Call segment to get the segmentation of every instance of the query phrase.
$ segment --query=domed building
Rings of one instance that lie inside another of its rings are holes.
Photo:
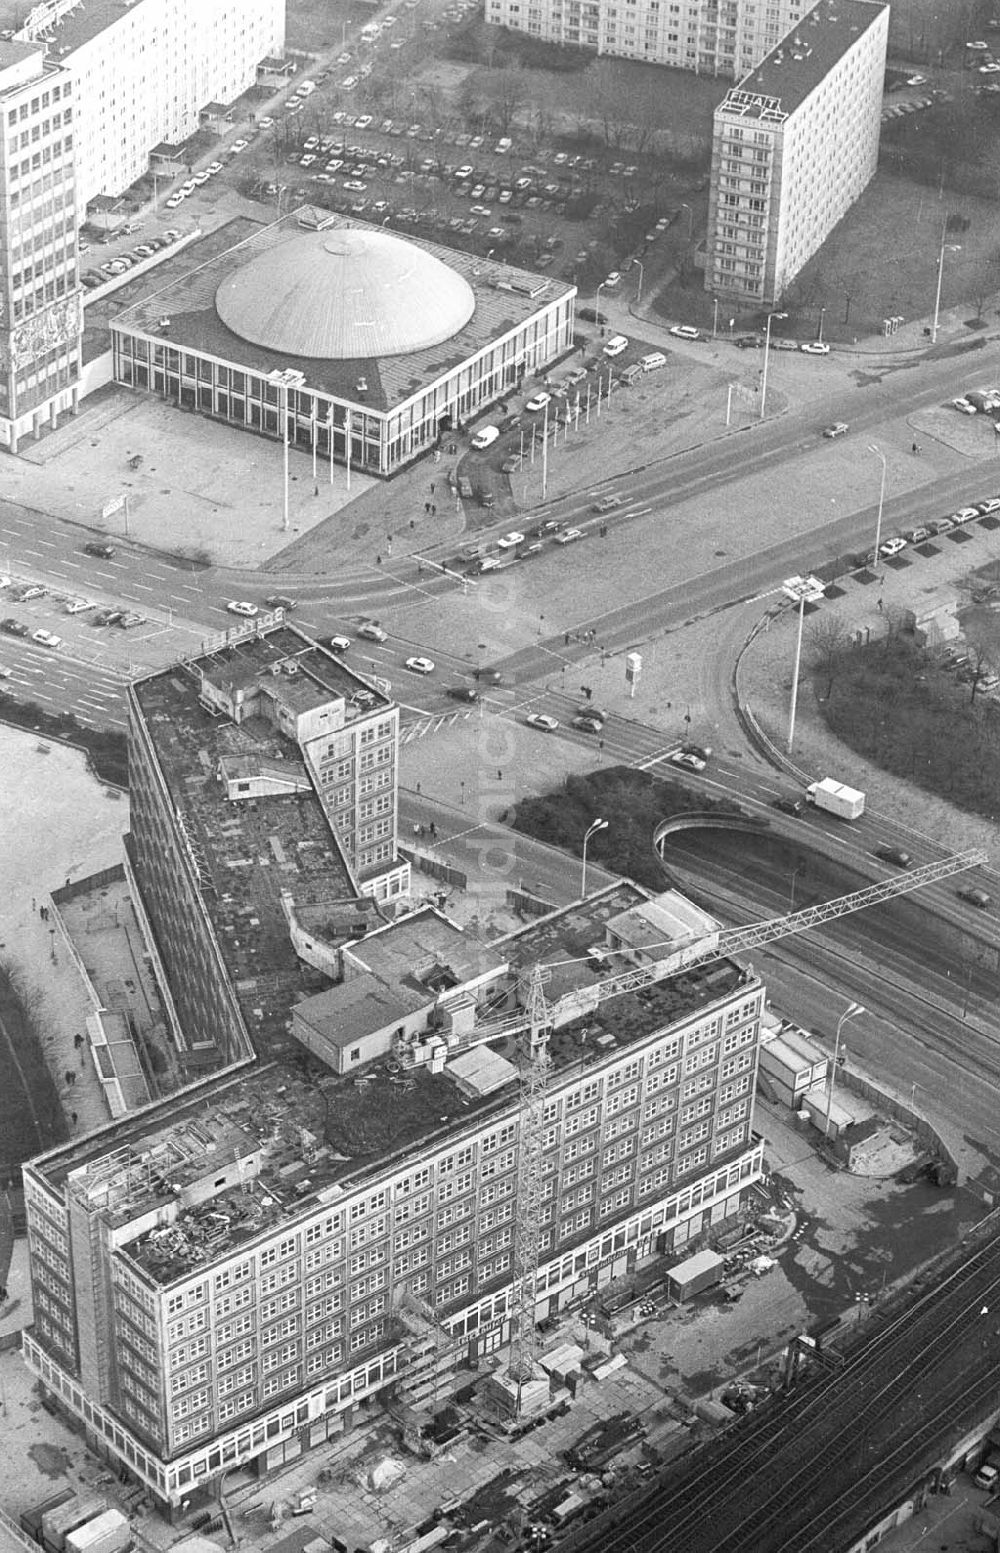
[[[192,265],[184,274],[142,297],[112,320],[115,381],[275,438],[282,436],[281,414],[286,408],[289,441],[370,474],[389,476],[433,447],[444,433],[477,415],[531,374],[567,351],[572,345],[575,286],[306,207],[266,227],[242,219],[197,241],[185,251]]]

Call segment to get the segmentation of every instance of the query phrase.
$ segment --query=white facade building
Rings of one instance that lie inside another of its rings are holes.
[[[77,210],[74,167],[77,126],[76,98],[70,73],[46,61],[42,45],[0,40],[0,446],[16,452],[20,438],[55,423],[59,413],[77,404],[83,316],[77,270]]]
[[[706,75],[737,79],[760,61],[807,9],[806,0],[486,0],[486,22],[529,33],[546,41],[593,49],[598,54],[674,66]]]
[[[49,57],[73,71],[79,112],[76,149],[78,198],[81,209],[97,194],[118,195],[148,170],[149,151],[159,142],[182,142],[198,129],[200,110],[212,101],[229,103],[255,82],[257,64],[263,57],[282,53],[284,41],[284,0],[85,0],[44,0],[24,17],[24,7],[11,0],[0,0],[0,27],[15,29],[16,40],[43,40]]]
[[[877,168],[889,7],[869,0],[821,0],[751,74],[729,92],[715,112],[705,275],[706,291],[739,303],[768,306],[779,302],[786,288],[869,183]]]

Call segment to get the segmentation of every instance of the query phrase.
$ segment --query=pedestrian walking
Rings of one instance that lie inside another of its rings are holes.
[[[431,509],[431,515],[436,517],[436,505],[432,504]]]
[[[382,559],[381,554],[377,554],[375,560],[376,558],[376,565],[382,565]]]
[[[435,489],[435,482],[432,481],[430,484],[430,492],[433,497]]]
[[[431,505],[430,501],[426,501],[424,505],[424,509],[425,513],[429,515],[431,511]]]

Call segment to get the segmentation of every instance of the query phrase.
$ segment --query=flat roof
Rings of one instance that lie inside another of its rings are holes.
[[[818,4],[797,23],[756,67],[731,88],[716,111],[762,122],[779,122],[802,104],[858,39],[888,7],[884,0],[820,0]]]
[[[280,899],[288,891],[298,905],[321,907],[332,922],[337,902],[351,903],[341,935],[354,938],[358,921],[371,906],[358,905],[351,878],[319,798],[306,776],[297,745],[260,716],[239,723],[207,711],[200,701],[200,674],[219,687],[235,689],[260,680],[295,711],[343,697],[347,722],[392,703],[342,662],[286,623],[263,631],[243,633],[227,645],[134,682],[132,690],[175,808],[181,814],[198,857],[200,886],[244,1019],[260,1051],[271,1054],[285,1044],[289,1005],[329,984],[326,977],[308,967],[294,951]],[[295,797],[256,795],[253,803],[232,802],[217,775],[230,761],[255,763],[262,776],[276,767],[298,788]],[[351,695],[363,690],[373,701],[363,710],[351,704]],[[273,667],[291,662],[298,666],[295,676],[270,674]]]
[[[257,346],[225,326],[216,310],[216,293],[225,278],[280,245],[290,245],[303,237],[297,217],[313,208],[306,205],[269,224],[239,217],[185,247],[180,275],[176,256],[168,272],[148,271],[115,293],[115,306],[103,313],[115,326],[264,375],[273,370],[294,369],[305,373],[304,387],[385,413],[447,374],[560,298],[575,294],[575,287],[558,279],[529,272],[408,235],[402,240],[433,256],[464,279],[474,292],[475,306],[469,321],[446,341],[402,355],[343,359],[300,357]],[[323,210],[326,231],[350,228],[379,233],[377,226]],[[368,384],[361,398],[357,386],[360,377]]]
[[[125,1252],[158,1284],[168,1284],[318,1202],[335,1201],[346,1184],[379,1175],[390,1164],[467,1131],[471,1120],[509,1113],[518,1093],[514,1042],[509,1037],[485,1047],[483,1059],[434,1074],[427,1065],[404,1069],[393,1058],[382,1058],[340,1077],[305,1056],[280,1059],[234,1075],[220,1076],[41,1156],[32,1165],[57,1190],[71,1176],[76,1195],[92,1193],[95,1206],[119,1224],[136,1219],[153,1205],[193,1194],[165,1235],[162,1225],[128,1245]],[[639,1040],[732,992],[746,978],[735,962],[717,961],[648,987],[607,1000],[588,1015],[553,1030],[548,1044],[554,1077],[582,1073]],[[572,974],[577,985],[592,984],[600,975],[585,959],[585,946],[599,938],[604,922],[648,898],[633,885],[621,881],[482,952],[502,964],[574,959],[544,989],[552,998]],[[238,1183],[201,1199],[197,1185],[226,1167]],[[289,1003],[293,1001],[294,979],[286,967],[284,984]],[[518,977],[513,969],[506,986],[512,995]],[[486,1053],[506,1059],[508,1068],[490,1061]]]
[[[119,0],[87,0],[68,9],[57,21],[44,23],[49,49],[77,49],[113,24],[127,17],[131,8],[142,4],[142,0],[132,0],[131,6]],[[0,30],[19,30],[34,7],[21,0],[0,0]]]

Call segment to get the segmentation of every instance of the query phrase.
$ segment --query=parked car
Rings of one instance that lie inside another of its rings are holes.
[[[629,342],[628,338],[622,335],[614,335],[608,340],[603,349],[604,355],[610,358],[614,358],[622,354],[628,348]]]
[[[57,635],[45,629],[40,628],[34,631],[31,638],[34,642],[52,649],[58,648],[61,644],[61,638]]]
[[[471,447],[476,450],[484,450],[493,444],[500,436],[499,427],[488,425],[479,430],[473,437],[471,441]]]
[[[908,542],[901,536],[894,536],[882,542],[880,546],[880,554],[887,558],[892,558],[906,548]]]
[[[546,392],[539,392],[532,397],[526,404],[525,409],[532,412],[540,411],[544,409],[546,405],[550,403],[552,396]]]
[[[0,621],[0,630],[10,635],[24,637],[28,635],[28,627],[23,623],[12,617],[6,617]]]
[[[849,429],[849,423],[837,422],[826,427],[823,431],[824,438],[831,439],[839,438],[847,433]]]
[[[701,332],[696,327],[680,325],[670,327],[669,333],[673,336],[684,340],[695,341],[701,339]]]
[[[907,531],[905,536],[909,544],[914,545],[918,545],[927,541],[931,536],[931,532],[929,528],[925,526],[919,526],[915,528]]]
[[[830,346],[826,342],[818,341],[802,342],[798,348],[802,353],[823,356],[830,354]]]
[[[961,413],[968,415],[974,415],[977,413],[974,405],[962,395],[951,400],[951,405]]]

